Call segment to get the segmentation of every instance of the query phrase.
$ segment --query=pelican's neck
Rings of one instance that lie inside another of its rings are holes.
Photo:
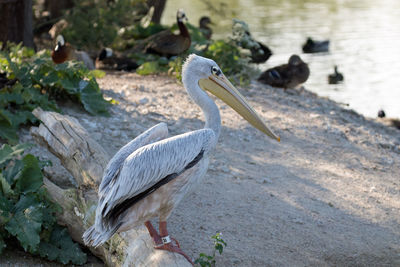
[[[220,133],[221,123],[220,115],[219,110],[217,106],[214,102],[207,94],[204,90],[202,90],[198,84],[198,79],[191,77],[183,77],[182,81],[188,93],[192,99],[202,110],[205,117],[205,127],[203,128],[208,128],[213,130],[216,137],[215,143],[217,141]]]

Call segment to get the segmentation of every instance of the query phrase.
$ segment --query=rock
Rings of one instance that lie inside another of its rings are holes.
[[[146,97],[142,98],[137,102],[141,105],[144,105],[148,103],[149,101],[150,100]]]

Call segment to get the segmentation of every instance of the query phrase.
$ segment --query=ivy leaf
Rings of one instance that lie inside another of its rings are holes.
[[[7,144],[4,144],[0,149],[0,165],[9,160],[13,158],[18,155],[22,154],[24,150],[25,150],[32,147],[34,145],[30,144],[19,144],[15,146],[12,147]]]
[[[136,71],[137,74],[142,75],[146,75],[158,73],[161,71],[161,68],[158,62],[159,61],[149,61],[151,62],[146,62],[141,65]]]
[[[89,72],[93,77],[98,78],[103,78],[105,76],[105,72],[97,69],[93,70],[92,70]]]
[[[3,172],[4,177],[6,180],[11,186],[12,187],[18,179],[18,176],[19,174],[22,170],[24,165],[22,161],[23,160],[14,160],[14,164],[5,169]]]
[[[1,235],[0,233],[0,255],[1,255],[3,250],[6,246],[6,245],[4,241],[2,236]]]
[[[108,108],[111,104],[103,98],[101,91],[97,87],[96,89],[97,82],[95,86],[94,82],[88,82],[87,84],[83,83],[80,83],[80,87],[82,87],[80,95],[81,101],[84,107],[87,111],[93,115],[101,114],[104,115],[109,115],[108,110]]]
[[[25,194],[30,192],[34,192],[40,188],[42,186],[43,182],[43,178],[40,167],[39,166],[39,161],[37,158],[30,154],[28,154],[23,158],[22,162],[24,163],[24,167],[16,183],[16,187],[15,188],[20,192]]]
[[[54,86],[55,83],[58,82],[59,78],[56,71],[51,71],[44,75],[44,76],[41,80],[42,84],[45,85],[50,86]]]
[[[15,214],[9,221],[4,228],[11,234],[17,237],[25,251],[35,252],[40,242],[40,234],[42,222],[42,217],[41,206],[35,199],[32,195],[26,196],[23,195],[15,207]]]
[[[13,126],[10,119],[3,114],[2,113],[1,109],[0,112],[0,137],[5,139],[11,144],[16,144],[18,141],[18,136],[16,130]]]
[[[4,196],[8,197],[9,196],[13,194],[14,193],[13,190],[12,190],[10,185],[4,177],[3,176],[1,172],[0,175],[0,188]]]
[[[11,211],[13,206],[11,202],[5,197],[0,195],[0,226],[2,226],[8,222],[12,216]],[[1,234],[1,230],[0,232]]]
[[[53,229],[49,242],[44,242],[40,243],[39,248],[39,252],[41,257],[46,257],[50,260],[57,260],[64,264],[68,264],[70,262],[73,264],[84,264],[87,260],[86,254],[82,252],[78,244],[74,243],[70,237],[66,229],[58,226]]]
[[[13,158],[12,152],[13,152],[12,148],[8,144],[4,144],[0,149],[0,164],[2,164],[6,161]]]
[[[59,248],[58,248],[52,244],[45,242],[41,242],[39,246],[39,255],[44,258],[46,258],[51,261],[55,261],[58,257],[60,253],[60,252]]]

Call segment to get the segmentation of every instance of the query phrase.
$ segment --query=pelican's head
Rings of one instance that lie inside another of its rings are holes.
[[[253,126],[268,136],[279,141],[281,139],[273,133],[266,125],[251,106],[247,102],[237,89],[232,85],[222,72],[219,66],[213,60],[193,54],[189,55],[184,64],[182,70],[182,80],[186,87],[188,83],[198,83],[200,88],[211,93],[226,103],[237,112]]]
[[[177,12],[177,21],[179,22],[183,22],[185,20],[187,21],[188,20],[185,13],[183,9],[179,9]]]

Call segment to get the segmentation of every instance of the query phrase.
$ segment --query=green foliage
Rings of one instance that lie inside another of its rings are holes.
[[[102,94],[94,76],[102,75],[102,72],[96,71],[89,71],[81,62],[67,62],[62,64],[56,65],[52,62],[49,53],[45,51],[35,54],[32,49],[23,47],[20,45],[9,45],[6,51],[0,51],[0,72],[9,80],[4,84],[0,83],[0,137],[7,140],[10,144],[16,144],[18,140],[17,131],[20,126],[27,123],[34,123],[37,121],[31,112],[34,108],[39,107],[46,110],[52,110],[59,111],[55,99],[62,99],[69,98],[81,103],[88,112],[94,115],[108,115],[108,108],[110,103],[104,100]]]
[[[145,0],[121,0],[117,1],[97,0],[85,0],[81,1],[75,1],[75,7],[66,15],[66,19],[68,22],[68,27],[62,32],[66,40],[81,49],[96,49],[111,45],[117,36],[118,31],[123,27],[125,27],[139,21],[143,15],[145,15],[147,11],[147,5],[145,4]]]
[[[191,46],[186,53],[176,57],[171,57],[168,61],[169,68],[166,68],[164,64],[156,63],[160,58],[155,55],[142,55],[138,63],[140,64],[144,62],[146,65],[138,69],[137,73],[144,75],[164,72],[168,69],[168,73],[174,75],[179,80],[181,80],[181,72],[184,59],[186,58],[188,54],[193,53],[215,60],[222,70],[225,75],[229,78],[240,84],[247,84],[256,73],[256,71],[249,63],[249,58],[237,44],[232,40],[207,40],[199,28],[189,23],[186,23],[192,40]],[[176,31],[178,28],[176,24],[171,27],[171,31]]]
[[[135,72],[141,75],[145,75],[156,74],[162,71],[163,70],[161,64],[157,61],[150,61],[142,64]]]
[[[251,74],[255,72],[251,68],[248,58],[242,55],[241,50],[231,41],[218,40],[209,45],[207,50],[205,51],[204,56],[212,59],[216,61],[222,70],[225,75],[226,75],[240,84],[249,82],[251,78]]]
[[[217,234],[211,237],[214,241],[214,249],[212,255],[208,255],[204,253],[200,253],[198,258],[196,259],[194,263],[201,266],[202,267],[215,267],[216,263],[216,259],[215,258],[217,250],[221,256],[222,252],[223,253],[224,246],[225,248],[227,244],[222,238],[222,234],[221,233],[217,233]]]
[[[86,255],[82,252],[77,244],[73,243],[66,230],[56,224],[55,213],[61,209],[47,198],[47,193],[43,187],[43,176],[40,168],[45,164],[32,155],[29,154],[22,157],[23,151],[31,145],[23,145],[11,146],[4,144],[0,149],[0,254],[6,246],[6,240],[11,237],[15,237],[24,250],[48,259],[58,261],[64,264],[70,263],[77,264],[82,264],[86,262]]]

